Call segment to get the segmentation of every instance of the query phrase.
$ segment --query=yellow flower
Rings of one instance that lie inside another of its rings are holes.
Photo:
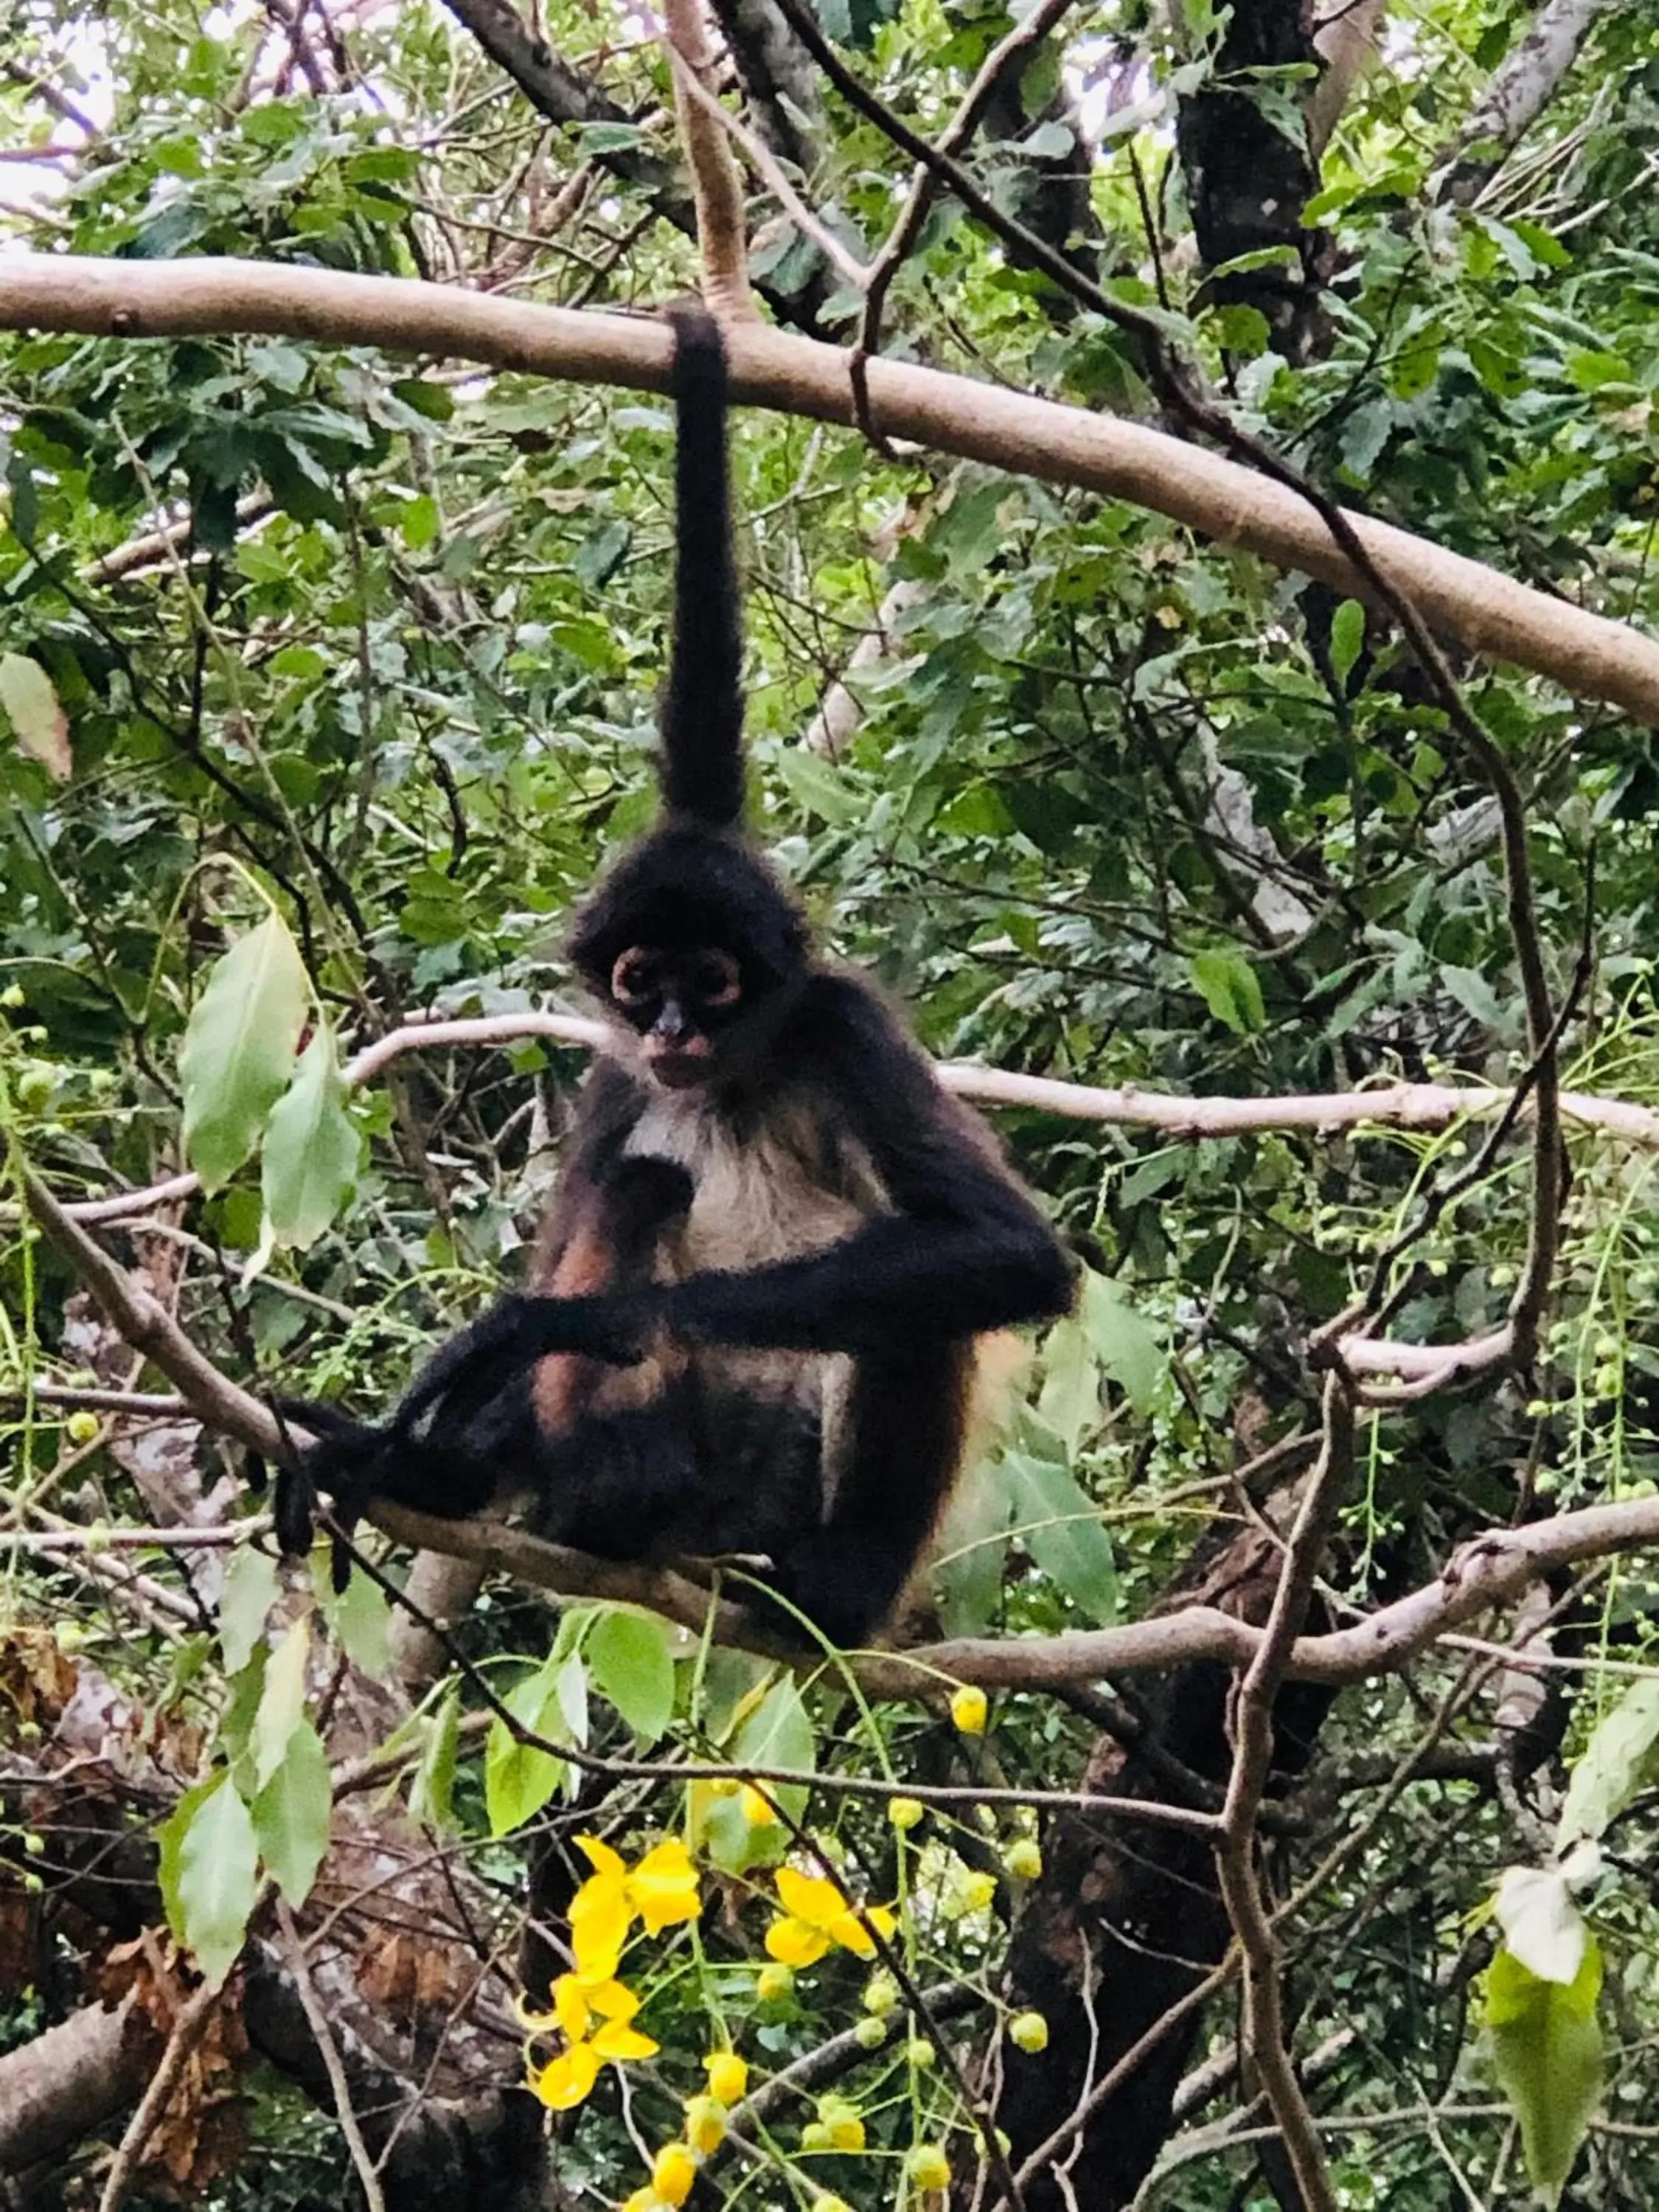
[[[671,2142],[658,2152],[653,2166],[652,2185],[658,2197],[669,2207],[683,2206],[696,2179],[697,2163],[690,2150],[683,2143]]]
[[[656,2195],[654,2191],[647,2185],[641,2187],[632,2193],[621,2209],[621,2212],[662,2212],[661,2201]]]
[[[573,1948],[580,1970],[602,1981],[613,1976],[633,1918],[626,1864],[616,1851],[596,1838],[583,1836],[576,1841],[595,1871],[578,1888],[568,1910]]]
[[[779,1816],[775,1806],[765,1794],[752,1785],[744,1785],[741,1791],[740,1803],[743,1817],[749,1826],[757,1828],[777,1825]]]
[[[975,1872],[969,1875],[963,1885],[963,1910],[969,1912],[976,1912],[987,1909],[994,1899],[997,1886],[996,1876],[988,1872]]]
[[[778,1869],[775,1881],[786,1916],[774,1922],[764,1940],[769,1956],[793,1967],[810,1966],[823,1957],[833,1943],[867,1960],[875,1954],[876,1945],[872,1929],[890,1940],[896,1927],[896,1917],[888,1908],[871,1905],[861,1917],[848,1905],[838,1887],[826,1878],[806,1876],[787,1867]]]
[[[844,2200],[836,2196],[824,2196],[814,2199],[811,2207],[811,2212],[851,2212]]]
[[[1012,1875],[1024,1881],[1034,1881],[1042,1875],[1043,1863],[1041,1848],[1034,1839],[1026,1838],[1015,1840],[1004,1853],[1004,1865]]]
[[[717,2148],[724,2139],[726,2130],[726,2115],[725,2105],[713,2095],[701,2095],[686,2100],[684,2132],[687,2142],[694,2151],[706,2156]]]
[[[668,1926],[696,1918],[701,1908],[698,1876],[683,1841],[672,1838],[653,1847],[626,1879],[626,1892],[629,1901],[644,1922],[647,1931],[654,1936]]]
[[[729,2050],[708,2053],[702,2061],[710,2094],[727,2106],[738,2103],[747,2093],[748,2063],[738,2054]]]
[[[952,1694],[950,1708],[952,1720],[958,1731],[965,1735],[975,1735],[983,1734],[987,1725],[988,1710],[987,1696],[983,1689],[975,1686],[963,1686]]]
[[[532,2069],[529,2087],[544,2106],[554,2111],[567,2111],[580,2104],[595,2086],[602,2063],[597,2051],[586,2043],[575,2043],[539,2070]]]

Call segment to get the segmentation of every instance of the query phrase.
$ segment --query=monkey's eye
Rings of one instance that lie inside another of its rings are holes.
[[[648,951],[636,947],[627,950],[618,957],[613,967],[611,981],[611,995],[620,1005],[639,1005],[649,999],[655,990],[654,962]]]
[[[739,966],[732,956],[720,949],[712,949],[698,953],[690,969],[688,980],[699,1002],[706,1007],[715,1008],[734,1006],[741,997],[742,988]]]

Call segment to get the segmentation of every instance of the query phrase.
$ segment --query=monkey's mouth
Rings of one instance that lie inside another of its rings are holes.
[[[653,1078],[665,1087],[673,1090],[692,1089],[706,1081],[713,1071],[713,1054],[707,1040],[698,1039],[695,1045],[680,1047],[653,1046],[647,1043],[645,1048],[646,1063]]]

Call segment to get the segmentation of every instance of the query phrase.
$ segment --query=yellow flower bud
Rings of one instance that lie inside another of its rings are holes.
[[[777,1825],[778,1815],[775,1807],[767,1796],[756,1787],[745,1784],[740,1790],[740,1808],[745,1822],[752,1827],[760,1828]]]
[[[708,2053],[702,2061],[711,2095],[727,2107],[739,2102],[746,2094],[748,2074],[747,2062],[730,2050]]]
[[[787,1998],[793,1990],[793,1972],[788,1966],[774,1961],[761,1970],[757,1980],[756,1991],[758,2001],[763,2004],[781,2002]]]
[[[693,2096],[686,2101],[684,2132],[687,2142],[695,2152],[706,2156],[717,2148],[724,2139],[726,2130],[726,2116],[725,2104],[711,2095]]]
[[[951,2176],[950,2163],[943,2149],[936,2144],[919,2144],[911,2150],[906,2162],[906,2170],[912,2183],[923,2191],[943,2190],[949,2185]]]
[[[15,1011],[23,1006],[26,994],[21,986],[14,982],[0,992],[0,1006],[8,1011]]]
[[[850,2209],[839,2196],[827,2195],[814,2199],[810,2209],[810,2212],[850,2212]]]
[[[902,1832],[907,1832],[918,1826],[925,1816],[926,1808],[920,1801],[906,1796],[897,1796],[890,1801],[887,1810],[888,1820],[894,1827]]]
[[[854,2031],[855,2039],[860,2048],[869,2051],[879,2049],[886,2041],[889,2031],[886,2020],[878,2016],[867,2016],[856,2022]]]
[[[1040,2053],[1047,2047],[1049,2038],[1048,2025],[1043,2014],[1038,2011],[1028,2010],[1017,2014],[1010,2022],[1008,2031],[1011,2040],[1023,2051],[1031,2054]]]
[[[661,2212],[660,2201],[652,2188],[645,2186],[633,2191],[621,2209],[621,2212]]]
[[[868,2013],[878,2017],[884,2017],[896,2008],[900,2000],[900,1990],[895,1978],[889,1972],[883,1971],[872,1975],[866,1983],[862,1996],[863,2008]]]
[[[97,1438],[100,1426],[97,1415],[88,1409],[76,1410],[70,1416],[66,1425],[70,1442],[78,1446],[90,1443]]]
[[[996,1877],[988,1872],[975,1872],[968,1876],[963,1886],[964,1911],[976,1913],[988,1908],[994,1899],[997,1886]]]
[[[671,2142],[658,2152],[653,2165],[652,2186],[659,2197],[668,2206],[677,2208],[684,2205],[696,2178],[697,2163],[690,2148],[682,2142]]]
[[[934,2045],[926,2038],[913,2038],[907,2044],[905,2052],[907,2061],[915,2069],[924,2071],[932,2069],[936,2063],[937,2055]]]
[[[1012,1843],[1005,1853],[1003,1863],[1010,1875],[1023,1881],[1034,1881],[1042,1875],[1043,1863],[1042,1851],[1036,1841],[1023,1837]]]
[[[828,2125],[822,2121],[815,2119],[803,2126],[800,2141],[800,2148],[803,2154],[827,2153],[832,2147],[832,2137]]]
[[[958,1731],[968,1735],[977,1735],[985,1733],[988,1714],[988,1705],[985,1691],[976,1686],[963,1686],[952,1694],[950,1709],[952,1720]]]

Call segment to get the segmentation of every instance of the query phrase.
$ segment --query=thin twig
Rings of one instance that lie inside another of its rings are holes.
[[[118,2212],[155,2128],[190,2057],[204,2033],[222,1992],[222,1984],[204,1984],[189,1996],[178,2013],[157,2069],[123,2133],[109,2167],[99,2200],[98,2212]]]
[[[286,1900],[278,1896],[275,1905],[287,1963],[330,2084],[338,2122],[363,2195],[367,2212],[386,2212],[385,2198],[378,2173],[362,2133],[337,2040],[313,1984],[303,1941]]]

